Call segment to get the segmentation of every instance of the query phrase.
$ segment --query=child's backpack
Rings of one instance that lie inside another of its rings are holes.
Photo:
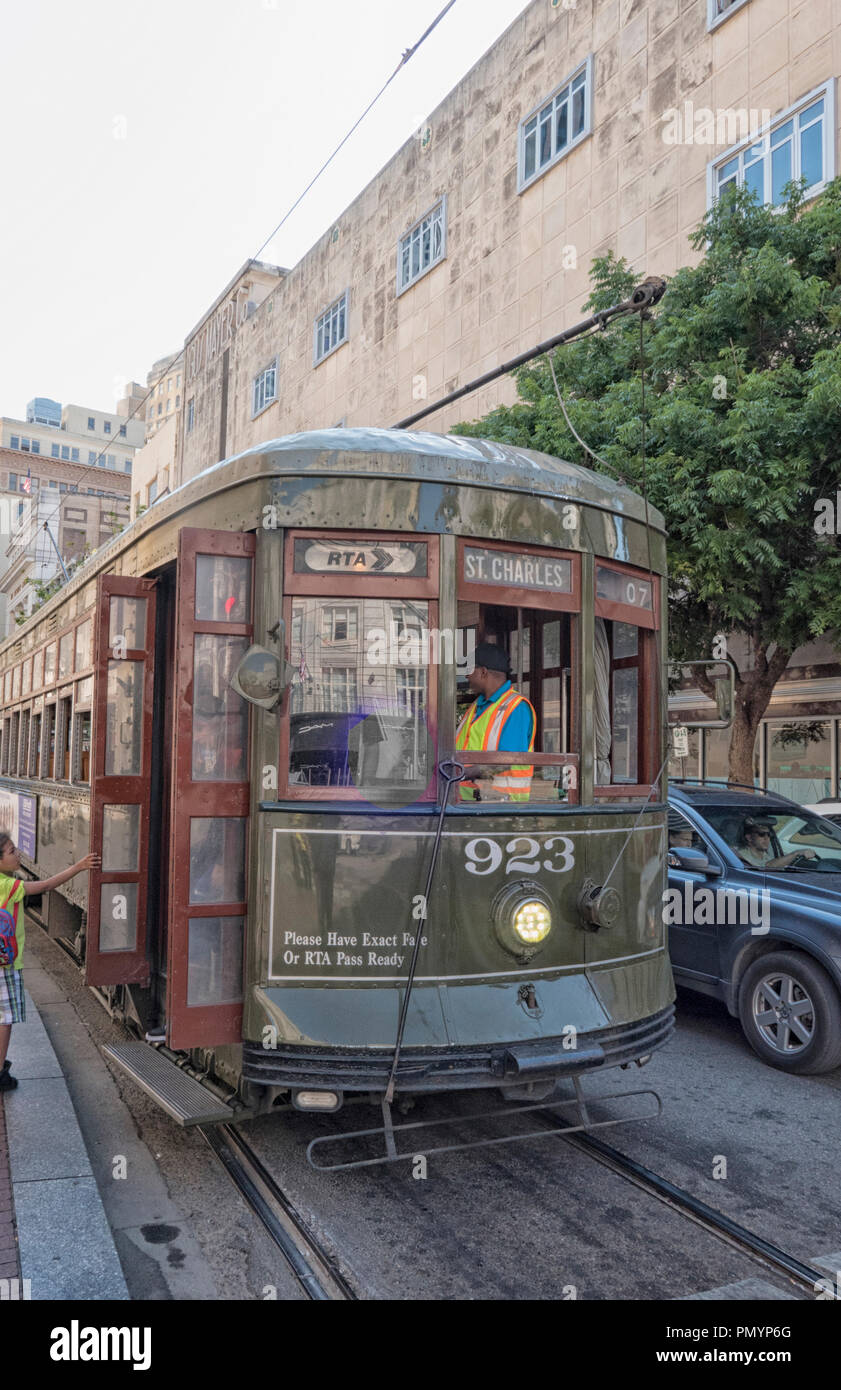
[[[13,966],[17,951],[16,928],[16,918],[14,913],[5,906],[18,886],[16,880],[3,905],[0,909],[0,969],[7,969]]]

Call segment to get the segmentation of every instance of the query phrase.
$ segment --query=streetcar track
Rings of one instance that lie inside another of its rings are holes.
[[[595,1137],[577,1134],[566,1137],[560,1134],[566,1144],[577,1149],[687,1218],[718,1239],[814,1297],[817,1283],[828,1292],[827,1274],[809,1266],[707,1204],[687,1191]],[[838,1294],[832,1298],[838,1302]]]
[[[230,1123],[211,1126],[199,1126],[198,1131],[219,1160],[231,1180],[281,1252],[308,1298],[313,1301],[355,1301],[358,1297],[340,1270],[336,1261],[326,1250],[287,1195],[282,1190],[255,1152],[238,1131]]]

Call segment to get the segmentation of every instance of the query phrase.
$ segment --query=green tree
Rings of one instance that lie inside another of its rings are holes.
[[[675,661],[711,655],[717,633],[740,634],[753,660],[739,663],[729,765],[731,779],[751,783],[755,735],[773,689],[797,646],[841,627],[841,520],[834,508],[841,482],[841,179],[807,207],[800,189],[791,185],[784,208],[761,207],[744,191],[731,191],[704,219],[691,241],[704,258],[695,266],[678,271],[643,331],[645,343],[645,482],[648,498],[665,516],[668,530],[670,651]],[[455,431],[536,448],[602,472],[643,491],[640,324],[633,315],[555,352],[554,361],[560,392],[577,435],[603,460],[598,463],[576,442],[564,418],[545,357],[517,373],[519,401]],[[636,279],[625,263],[609,255],[593,261],[590,312],[625,298]]]

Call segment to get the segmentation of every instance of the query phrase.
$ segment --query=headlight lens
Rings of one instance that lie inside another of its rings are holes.
[[[526,945],[534,945],[543,941],[550,932],[552,924],[551,913],[545,903],[537,899],[530,899],[520,905],[513,915],[513,927],[518,938]]]

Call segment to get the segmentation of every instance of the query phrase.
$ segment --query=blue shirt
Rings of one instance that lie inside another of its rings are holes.
[[[534,718],[531,707],[524,698],[505,722],[499,742],[498,751],[522,752],[529,749],[534,725]],[[475,703],[475,717],[479,718],[485,711],[513,688],[511,681],[507,681],[489,698],[479,694]]]

